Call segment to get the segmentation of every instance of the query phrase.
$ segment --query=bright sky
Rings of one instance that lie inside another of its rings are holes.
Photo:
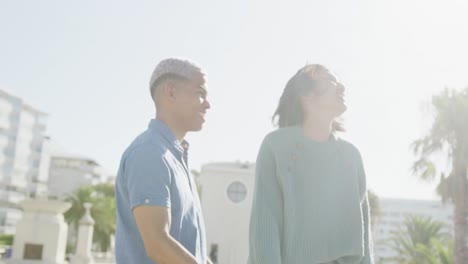
[[[254,161],[263,136],[274,129],[270,119],[286,82],[306,62],[324,64],[334,71],[347,86],[348,112],[344,115],[348,132],[341,135],[361,149],[367,171],[369,187],[380,196],[425,199],[435,198],[433,184],[422,183],[411,174],[409,169],[414,159],[409,148],[411,142],[424,134],[430,120],[424,106],[434,94],[446,86],[459,89],[468,85],[468,3],[463,0],[388,0],[266,1],[107,1],[84,0],[80,1],[30,1],[17,0],[0,2],[0,89],[5,89],[49,114],[48,133],[53,139],[70,150],[94,158],[111,172],[116,172],[121,154],[133,138],[145,129],[154,112],[148,89],[148,81],[155,64],[165,57],[176,56],[189,58],[198,62],[207,71],[209,96],[212,105],[203,131],[187,136],[191,143],[191,166],[198,170],[203,163],[219,161]]]

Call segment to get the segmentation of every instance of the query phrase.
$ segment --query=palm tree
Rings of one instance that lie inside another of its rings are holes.
[[[417,159],[413,166],[413,172],[422,179],[429,180],[434,180],[438,174],[435,164],[431,159],[435,154],[440,153],[444,154],[451,167],[447,178],[444,173],[439,173],[441,180],[437,190],[444,201],[449,200],[454,203],[454,227],[455,235],[454,256],[455,264],[463,264],[468,263],[468,256],[466,247],[467,223],[467,182],[468,160],[468,87],[462,91],[459,91],[446,89],[440,94],[433,96],[432,101],[435,116],[429,133],[421,139],[415,141],[412,146]]]
[[[442,222],[432,220],[431,218],[426,218],[418,216],[413,216],[409,215],[405,221],[403,227],[392,233],[392,235],[388,242],[390,247],[397,252],[398,256],[396,260],[403,264],[423,264],[430,263],[429,260],[436,261],[434,260],[440,259],[432,252],[440,247],[440,251],[444,253],[444,248],[440,245],[447,244],[451,236],[443,231],[444,226]]]
[[[85,211],[83,204],[87,202],[91,203],[93,206],[91,209],[91,215],[95,221],[93,237],[93,241],[98,247],[100,251],[105,252],[107,251],[110,245],[111,235],[115,233],[115,215],[116,211],[115,207],[114,190],[114,186],[110,184],[100,184],[95,186],[84,186],[78,189],[72,194],[68,196],[65,200],[72,204],[71,208],[65,213],[65,219],[72,227],[76,232],[78,229],[79,222]]]
[[[416,250],[422,255],[424,259],[424,263],[431,264],[453,264],[453,241],[451,240],[445,243],[441,242],[441,241],[436,239],[432,239],[429,246],[419,244]]]
[[[92,198],[94,190],[93,190],[92,186],[85,186],[78,189],[71,194],[67,195],[64,201],[71,203],[72,205],[71,207],[64,215],[67,222],[74,230],[78,229],[79,222],[81,218],[85,212],[84,203],[94,203]]]

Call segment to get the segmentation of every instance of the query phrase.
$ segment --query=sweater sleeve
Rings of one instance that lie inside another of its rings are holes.
[[[249,264],[281,264],[281,244],[283,233],[283,198],[276,172],[276,163],[271,148],[268,143],[267,138],[263,142],[258,155],[256,165],[255,188],[250,222],[249,243]]]
[[[361,263],[364,264],[372,264],[374,263],[373,256],[373,247],[371,231],[370,224],[370,218],[369,207],[368,196],[366,193],[366,196],[361,205],[362,209],[363,218],[364,236],[364,257]]]
[[[364,233],[363,235],[364,257],[361,263],[364,264],[374,264],[373,255],[373,246],[371,230],[370,219],[370,215],[368,195],[367,188],[366,176],[363,161],[361,155],[358,150],[358,168],[359,176],[361,183],[361,187],[365,193],[365,196],[361,203],[361,207],[363,220],[363,229]]]

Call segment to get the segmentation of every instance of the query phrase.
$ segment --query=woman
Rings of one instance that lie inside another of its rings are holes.
[[[343,128],[336,120],[346,109],[344,98],[344,87],[328,69],[321,65],[307,65],[298,71],[288,82],[280,99],[279,105],[273,118],[278,117],[279,129],[267,135],[262,143],[257,159],[256,168],[255,191],[250,224],[250,264],[298,264],[335,263],[344,264],[359,263],[366,264],[373,263],[369,224],[369,214],[365,175],[362,161],[359,151],[351,144],[336,137],[334,132]]]

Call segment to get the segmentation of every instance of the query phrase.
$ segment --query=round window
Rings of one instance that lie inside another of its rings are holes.
[[[247,194],[247,190],[246,186],[242,183],[238,181],[232,183],[228,186],[227,193],[230,200],[235,203],[239,203],[245,200]]]

